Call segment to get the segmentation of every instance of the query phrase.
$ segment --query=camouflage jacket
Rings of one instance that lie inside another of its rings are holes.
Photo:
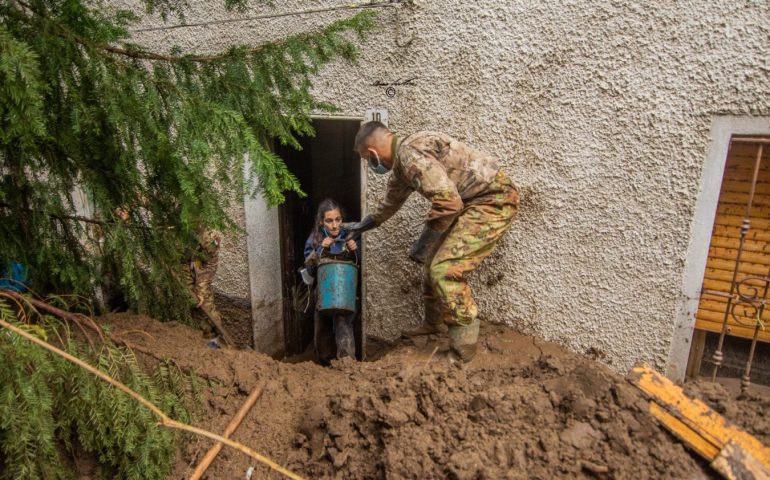
[[[473,148],[443,133],[428,131],[423,131],[411,135],[400,141],[394,136],[393,144],[394,160],[385,195],[372,216],[378,225],[390,218],[403,204],[412,192],[416,191],[432,202],[431,210],[428,216],[427,224],[434,230],[442,232],[449,228],[457,215],[461,212],[466,204],[483,203],[492,198],[494,192],[489,191],[488,187],[499,171],[498,161],[494,157]]]

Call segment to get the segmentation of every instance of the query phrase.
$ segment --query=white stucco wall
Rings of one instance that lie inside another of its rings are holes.
[[[279,238],[277,233],[279,228],[278,213],[277,209],[270,209],[262,197],[257,198],[248,198],[244,199],[247,253],[246,258],[233,256],[233,263],[246,264],[252,303],[252,325],[254,346],[256,350],[271,354],[284,351],[284,336],[282,316],[282,296],[280,276],[281,267]],[[243,276],[239,280],[243,284]]]
[[[362,115],[369,106],[388,108],[390,127],[402,134],[421,129],[439,129],[498,155],[523,192],[521,213],[499,247],[471,280],[484,317],[583,351],[593,346],[607,354],[605,361],[622,372],[639,359],[663,368],[668,358],[678,308],[687,249],[712,120],[717,115],[759,116],[770,115],[770,5],[766,2],[692,1],[630,2],[578,0],[561,2],[416,0],[413,7],[380,9],[381,30],[366,39],[358,67],[340,61],[323,71],[314,85],[318,96],[339,106],[343,115]],[[415,195],[387,225],[367,235],[367,305],[369,334],[392,337],[405,325],[419,322],[419,271],[407,259],[408,247],[418,234],[428,203]],[[307,29],[343,14],[334,13],[137,34],[137,40],[150,45],[215,50],[233,41],[256,42],[276,34]],[[194,2],[187,22],[251,15],[268,10],[257,6],[247,13],[224,13],[217,2]],[[398,87],[392,99],[371,82],[415,78],[414,86]],[[367,186],[367,207],[374,208],[386,179],[370,177]],[[275,11],[288,11],[335,3],[296,0],[279,3]]]

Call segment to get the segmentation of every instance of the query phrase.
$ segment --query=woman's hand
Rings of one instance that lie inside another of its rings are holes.
[[[321,247],[325,248],[329,248],[331,244],[332,244],[334,239],[331,237],[327,237],[323,239],[321,243]]]
[[[346,245],[349,251],[356,251],[358,247],[356,241],[351,239],[352,240],[347,240]]]

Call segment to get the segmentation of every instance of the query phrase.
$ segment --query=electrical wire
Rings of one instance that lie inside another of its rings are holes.
[[[160,27],[151,27],[135,29],[130,30],[131,33],[136,33],[154,31],[162,31],[182,28],[199,27],[257,20],[320,13],[333,11],[359,9],[395,7],[401,4],[410,2],[412,0],[386,0],[382,1],[374,1],[359,3],[353,3],[321,8],[290,12],[259,15],[234,19],[228,19],[214,20],[206,22],[172,25]]]

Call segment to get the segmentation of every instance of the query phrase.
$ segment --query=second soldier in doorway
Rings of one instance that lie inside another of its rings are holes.
[[[412,192],[417,191],[431,202],[431,209],[422,233],[410,250],[410,258],[425,265],[423,284],[425,315],[422,326],[404,333],[412,336],[440,333],[448,326],[451,354],[466,363],[476,355],[479,330],[478,310],[466,278],[492,251],[518,211],[519,191],[506,174],[502,172],[495,158],[440,132],[422,131],[403,138],[397,137],[381,122],[368,122],[361,126],[355,138],[354,148],[376,174],[391,173],[385,195],[375,212],[349,228],[354,236],[378,226],[390,218],[403,204]]]
[[[197,320],[206,337],[213,337],[216,333],[209,320],[203,317],[209,315],[221,325],[222,319],[216,306],[212,284],[215,277],[219,261],[219,252],[221,241],[221,235],[219,231],[200,228],[196,231],[197,245],[185,261],[183,267],[185,282],[196,300],[196,307],[205,310],[204,316],[197,312],[193,315]],[[209,346],[216,346],[217,342],[214,338]]]

